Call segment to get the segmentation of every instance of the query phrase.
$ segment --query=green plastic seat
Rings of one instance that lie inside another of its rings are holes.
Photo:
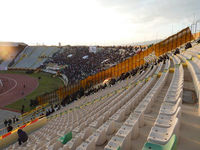
[[[63,144],[65,144],[71,140],[72,138],[72,132],[70,132],[64,135],[64,136],[59,138],[58,141],[59,141]]]
[[[175,133],[171,138],[167,144],[163,145],[161,145],[149,142],[146,142],[142,150],[176,150],[177,140]]]

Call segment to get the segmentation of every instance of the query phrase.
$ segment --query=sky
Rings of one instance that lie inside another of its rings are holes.
[[[51,45],[58,45],[59,41],[63,45],[113,45],[130,44],[135,42],[146,41],[165,38],[192,24],[196,20],[200,19],[200,0],[0,0],[0,41],[23,42],[32,45],[40,44]]]

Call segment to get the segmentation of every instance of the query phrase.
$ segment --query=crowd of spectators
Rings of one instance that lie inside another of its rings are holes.
[[[89,76],[106,69],[117,64],[143,50],[147,48],[139,46],[135,47],[131,46],[105,47],[96,47],[96,52],[90,52],[89,47],[85,46],[66,46],[56,53],[43,64],[43,67],[48,65],[49,64],[53,64],[61,67],[60,72],[61,73],[66,75],[70,84],[76,83],[76,82],[81,80]]]
[[[4,120],[4,124],[7,129],[8,133],[9,132],[13,130],[12,124],[14,124],[20,120],[15,116],[12,118],[7,119],[9,120]]]
[[[67,105],[79,99],[84,96],[88,96],[92,94],[97,93],[98,91],[106,89],[108,87],[112,86],[118,82],[119,82],[128,78],[132,76],[135,76],[136,73],[140,73],[140,74],[144,71],[149,67],[149,66],[148,62],[140,67],[138,67],[129,72],[121,74],[121,76],[117,78],[112,78],[105,83],[101,83],[97,85],[92,85],[86,89],[81,88],[77,91],[71,95],[66,96],[61,102],[62,103],[53,104],[48,108],[43,111],[45,111],[44,115],[49,116],[56,112]]]
[[[61,105],[59,104],[54,105],[56,106],[51,105],[51,107],[46,110],[46,116],[48,116],[57,111],[61,109]]]

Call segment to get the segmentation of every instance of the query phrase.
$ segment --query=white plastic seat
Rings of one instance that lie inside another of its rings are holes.
[[[119,147],[120,149],[120,147],[122,144],[122,139],[124,138],[116,137],[112,137],[112,138],[105,147],[104,150],[117,150]]]
[[[116,129],[115,121],[111,120],[109,120],[105,122],[99,129],[103,128],[104,129],[106,130],[106,135],[110,135],[113,134]]]
[[[128,150],[129,149],[131,148],[131,137],[133,132],[133,128],[129,126],[124,125],[122,126],[121,127],[116,134],[116,136],[123,137],[124,139],[124,144],[127,144],[123,147]]]
[[[124,125],[129,126],[133,128],[132,131],[132,136],[131,134],[132,139],[134,139],[138,137],[139,135],[139,118],[129,117],[124,123]]]
[[[124,120],[125,116],[125,110],[124,109],[120,109],[112,116],[110,116],[112,117],[108,119],[113,120],[120,122]]]
[[[179,106],[181,106],[182,101],[180,97],[175,105],[171,103],[166,103],[166,102],[162,104],[161,108],[160,109],[159,114],[163,114],[172,116],[173,115],[177,112]]]
[[[67,143],[65,144],[66,146],[64,147],[67,147],[67,145],[70,150],[74,150],[80,145],[82,141],[81,136],[77,135],[79,136],[77,136],[73,138]]]
[[[96,130],[98,131],[94,133],[90,136],[88,136],[90,137],[86,139],[86,142],[90,143],[91,142],[94,140],[96,145],[98,146],[103,145],[106,141],[107,140],[106,135],[106,130],[104,129],[100,130],[102,131],[98,130]]]
[[[63,144],[59,141],[58,141],[52,145],[52,149],[48,148],[50,150],[58,150],[58,149],[63,147]]]
[[[136,119],[137,120],[138,118],[139,123],[139,127],[143,127],[144,125],[144,112],[138,113],[139,112],[135,112],[130,115],[132,118],[132,119]]]
[[[92,129],[89,127],[86,128],[80,133],[81,137],[82,140],[86,140],[92,133]]]
[[[175,120],[170,127],[171,128],[164,128],[156,126],[152,127],[152,128],[148,137],[148,141],[159,144],[163,145],[167,143],[170,139],[173,134],[177,134],[176,135],[178,138],[178,133],[174,131],[178,131],[179,130],[175,128],[178,128],[179,121],[177,117]]]
[[[105,147],[104,150],[115,150],[119,148],[120,146],[120,149],[124,150],[128,150],[130,149],[130,145],[128,144],[126,144],[130,142],[130,138],[131,138],[130,136],[124,137],[115,136],[111,138],[111,139]]]
[[[135,110],[135,111],[139,113],[143,112],[148,113],[151,111],[151,107],[153,104],[153,97],[147,95],[143,100],[137,107]]]
[[[125,110],[125,115],[126,115],[130,114],[131,110],[131,106],[130,103],[128,103],[126,104],[121,108]]]
[[[89,142],[84,142],[75,150],[95,150],[96,147],[95,142],[94,140],[93,140],[88,143]]]
[[[90,124],[90,128],[91,127],[97,128],[102,125],[104,120],[103,116],[100,117],[95,121]]]
[[[176,118],[179,118],[180,120],[181,116],[181,108],[179,105],[179,107],[175,114],[171,116],[169,115],[163,114],[159,114],[155,122],[155,126],[166,127],[167,128],[171,127],[172,124]]]
[[[104,122],[108,120],[110,115],[110,111],[108,109],[103,115],[104,117],[104,121],[103,119]]]
[[[74,129],[72,131],[77,133],[80,132],[84,127],[85,129],[86,123],[84,122],[82,123]]]

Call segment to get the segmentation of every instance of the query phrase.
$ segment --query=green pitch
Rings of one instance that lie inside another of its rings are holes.
[[[36,97],[45,93],[47,93],[55,90],[64,85],[63,81],[57,77],[51,77],[51,75],[50,74],[41,72],[37,73],[30,74],[26,74],[25,71],[1,71],[1,73],[5,73],[20,74],[25,74],[32,77],[36,78],[41,77],[41,78],[42,79],[38,80],[39,84],[39,86],[31,93],[24,98],[26,99],[20,99],[13,103],[6,106],[4,107],[10,108],[21,111],[22,105],[26,106],[25,107],[25,112],[30,111],[32,109],[34,109],[29,106],[30,105],[30,101],[31,99],[35,99]]]

